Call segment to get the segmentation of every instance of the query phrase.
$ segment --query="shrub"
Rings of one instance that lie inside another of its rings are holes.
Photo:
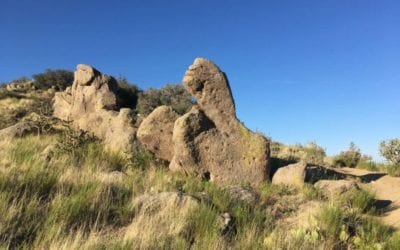
[[[172,107],[177,113],[182,114],[186,113],[190,109],[193,104],[192,97],[186,91],[182,85],[175,85],[167,84],[166,86],[160,89],[153,89],[151,88],[139,94],[139,97],[137,105],[137,111],[141,114],[146,116],[152,112],[156,107],[163,105],[167,105]]]
[[[380,144],[380,151],[381,155],[394,164],[399,165],[400,165],[400,139],[396,138],[397,139],[386,140],[388,141],[382,141]]]
[[[348,150],[346,151],[342,151],[339,155],[335,156],[334,160],[333,161],[333,165],[336,167],[349,167],[353,168],[356,167],[361,158],[361,154],[360,149],[356,147],[354,143],[351,143]]]
[[[364,169],[372,171],[378,171],[380,170],[378,164],[373,161],[371,156],[365,155],[363,155],[360,159],[357,165],[357,168]]]
[[[48,89],[54,86],[57,90],[64,90],[64,89],[72,84],[74,77],[73,72],[65,70],[57,69],[58,70],[53,70],[47,69],[46,72],[33,75],[34,82],[34,86],[38,89]]]
[[[120,107],[127,107],[133,109],[135,109],[138,101],[139,95],[142,92],[138,86],[132,83],[129,83],[126,78],[120,76],[117,80],[118,87],[119,87],[116,94],[118,95],[120,103],[119,104]]]
[[[311,143],[310,143],[304,147],[303,148],[306,153],[305,157],[305,161],[310,164],[319,165],[323,165],[324,163],[324,159],[326,155],[325,150],[320,146],[313,142]]]
[[[309,164],[318,165],[324,165],[324,161],[326,154],[325,149],[313,142],[306,145],[296,144],[298,145],[285,145],[281,143],[277,142],[271,142],[271,156],[275,159],[272,165],[282,165],[280,164],[282,161],[283,166],[288,164],[297,162],[304,161]]]

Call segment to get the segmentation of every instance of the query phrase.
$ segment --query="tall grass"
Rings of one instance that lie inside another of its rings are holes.
[[[340,247],[363,249],[372,249],[377,246],[391,250],[400,243],[400,237],[384,226],[370,218],[373,213],[373,194],[363,191],[348,194],[335,201],[323,200],[315,186],[307,185],[302,189],[273,185],[267,182],[257,189],[250,189],[258,199],[253,203],[247,203],[233,198],[228,189],[184,174],[171,172],[149,152],[141,151],[129,156],[109,151],[97,140],[86,140],[74,146],[72,150],[64,150],[56,145],[63,139],[62,135],[55,135],[29,136],[11,141],[0,140],[0,237],[0,248],[67,249],[130,249],[135,248],[190,249],[314,249]],[[165,202],[155,210],[142,210],[136,205],[138,200],[145,196],[151,197],[162,192],[175,192],[191,199],[188,203]],[[290,218],[299,216],[302,206],[315,201],[323,207],[317,212],[310,227],[299,224],[287,223]],[[224,213],[230,214],[231,220],[226,226],[222,217]],[[52,151],[49,159],[41,153],[49,146]]]

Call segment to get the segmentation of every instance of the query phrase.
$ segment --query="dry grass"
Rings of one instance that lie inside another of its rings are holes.
[[[283,186],[276,186],[266,183],[258,190],[252,190],[259,195],[259,201],[252,205],[234,201],[225,189],[183,174],[169,172],[165,167],[144,152],[140,152],[130,158],[107,151],[99,141],[89,140],[76,146],[73,151],[61,150],[55,145],[62,140],[62,135],[29,136],[11,141],[0,140],[0,248],[69,249],[147,249],[152,248],[177,249],[318,249],[336,246],[360,249],[373,249],[376,245],[388,250],[400,242],[399,236],[394,235],[388,228],[369,219],[371,194],[358,193],[343,197],[344,201],[323,200],[316,189],[310,186],[300,190]],[[232,230],[222,234],[223,225],[221,215],[226,211],[234,218]],[[313,222],[307,225],[303,223],[305,210]],[[185,194],[186,199],[177,203],[177,193]],[[51,154],[42,154],[50,144]],[[157,196],[159,203],[147,202]]]

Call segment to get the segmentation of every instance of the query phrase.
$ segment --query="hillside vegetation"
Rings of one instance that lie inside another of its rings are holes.
[[[109,150],[105,144],[90,134],[74,129],[69,123],[51,120],[51,101],[55,91],[45,89],[9,91],[4,87],[0,87],[0,129],[15,124],[33,112],[51,122],[51,129],[40,129],[19,138],[0,138],[0,244],[0,248],[9,249],[400,249],[400,235],[396,230],[381,223],[379,217],[384,211],[371,190],[360,188],[351,188],[345,192],[330,194],[314,185],[306,183],[301,187],[271,184],[268,180],[256,187],[246,184],[230,186],[221,185],[180,172],[169,171],[168,165],[138,143],[135,151],[128,153]],[[120,79],[126,98],[134,96],[138,113],[146,115],[159,105],[169,104],[181,115],[191,107],[193,101],[181,87],[169,86],[160,90],[143,91]],[[316,144],[289,146],[274,142],[271,146],[273,167],[277,168],[295,162],[305,162],[316,165],[335,165],[333,159],[326,156],[324,149]],[[353,167],[357,167],[363,161],[359,159],[355,165],[350,161]],[[354,158],[354,154],[344,154],[340,157],[350,156]],[[63,83],[56,88],[66,88]]]

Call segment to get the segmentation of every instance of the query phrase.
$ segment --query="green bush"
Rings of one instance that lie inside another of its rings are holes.
[[[138,86],[132,83],[129,83],[126,78],[122,77],[121,77],[117,79],[118,88],[116,93],[119,98],[119,105],[121,108],[124,107],[135,109],[138,101],[139,95],[142,92]]]
[[[319,165],[324,165],[324,159],[326,155],[325,150],[325,149],[315,143],[311,142],[313,143],[310,143],[304,147],[303,148],[306,153],[305,158],[304,160],[308,163],[310,164]]]
[[[361,158],[361,154],[360,149],[356,147],[354,143],[351,143],[348,150],[340,152],[340,154],[334,157],[333,162],[334,167],[349,167],[353,168],[356,167]]]
[[[74,75],[73,72],[65,70],[59,69],[53,70],[49,69],[42,73],[41,73],[33,75],[34,83],[35,88],[45,90],[50,88],[54,86],[57,90],[64,90],[66,87],[71,86],[74,79]]]
[[[400,139],[396,138],[397,139],[386,140],[388,141],[382,141],[380,144],[380,151],[381,155],[387,159],[389,161],[396,165],[400,165]]]
[[[139,97],[137,105],[137,112],[145,116],[149,114],[157,107],[162,105],[166,105],[170,106],[179,114],[183,114],[187,112],[191,108],[193,104],[193,100],[190,94],[186,92],[186,91],[182,85],[173,85],[167,84],[166,86],[160,89],[155,89],[151,88],[139,94]]]

